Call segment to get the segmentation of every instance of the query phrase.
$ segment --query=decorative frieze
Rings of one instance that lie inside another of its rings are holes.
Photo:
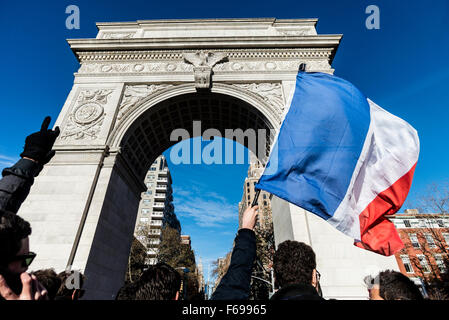
[[[209,67],[200,66],[196,67],[192,64],[181,61],[174,61],[170,62],[153,62],[131,63],[83,63],[78,72],[80,74],[141,74],[145,73],[158,74],[170,73],[174,72],[181,73],[188,73],[195,72],[195,67],[199,76],[199,69],[205,69],[209,70]],[[234,60],[217,64],[211,68],[213,72],[250,72],[254,71],[261,72],[290,71],[297,71],[300,64],[306,62],[308,71],[316,71],[329,70],[330,66],[328,60],[321,60],[264,60],[258,61],[238,60]],[[202,81],[200,75],[197,80]]]
[[[60,138],[60,139],[65,141],[70,140],[96,140],[101,129],[105,117],[104,106],[107,104],[108,96],[114,91],[110,89],[97,89],[95,90],[85,90],[80,92],[72,111],[69,115]]]

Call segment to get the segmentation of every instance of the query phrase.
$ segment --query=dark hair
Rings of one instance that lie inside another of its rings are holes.
[[[81,272],[73,270],[66,270],[68,271],[59,272],[58,277],[61,281],[59,289],[57,292],[56,297],[57,300],[72,300],[72,297],[75,290],[80,290],[83,286],[85,279],[85,277]],[[79,288],[68,288],[66,283],[69,277],[72,277],[77,275],[79,275]]]
[[[304,243],[290,240],[286,240],[280,244],[274,254],[273,261],[273,267],[276,284],[281,287],[291,284],[295,284],[302,283],[311,284],[313,271],[316,267],[316,263],[315,254],[312,248]]]
[[[54,300],[59,289],[61,285],[61,280],[53,269],[44,269],[35,271],[31,272],[36,276],[38,281],[46,288],[48,292],[48,296],[50,300]]]
[[[31,229],[30,224],[19,216],[15,214],[8,212],[0,211],[0,267],[6,267],[9,261],[20,251],[21,245],[21,240],[27,238],[31,233]]]
[[[176,298],[176,293],[180,290],[181,282],[181,276],[174,268],[164,263],[158,263],[158,264],[151,266],[146,270],[142,274],[138,281],[127,285],[121,288],[117,295],[117,300],[172,300]]]
[[[117,294],[115,299],[118,300],[135,300],[136,290],[137,292],[138,286],[138,281],[135,281],[137,282],[127,284],[120,288],[120,289]]]
[[[413,281],[406,276],[399,272],[391,270],[385,270],[387,271],[380,272],[378,276],[373,280],[372,284],[377,283],[379,284],[379,294],[383,299],[388,300],[422,300],[423,297],[418,288]]]

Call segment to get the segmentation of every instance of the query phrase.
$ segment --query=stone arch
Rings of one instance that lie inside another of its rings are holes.
[[[86,283],[86,298],[111,298],[118,290],[123,282],[123,275],[126,270],[140,195],[144,191],[143,178],[153,160],[177,141],[170,141],[169,137],[172,130],[180,128],[186,129],[194,137],[192,122],[201,119],[202,129],[216,128],[224,137],[224,129],[255,129],[266,129],[262,148],[267,156],[270,143],[274,137],[274,129],[277,124],[275,114],[266,112],[272,107],[255,94],[251,95],[239,88],[233,88],[229,85],[219,85],[211,91],[198,92],[190,85],[175,85],[162,89],[156,94],[148,96],[132,106],[128,106],[129,111],[117,119],[116,128],[111,132],[110,145],[105,154],[98,178],[94,183],[95,188],[87,215],[81,218],[82,222],[72,249],[74,265],[82,264],[88,279]],[[85,231],[90,219],[95,219],[91,230]],[[244,145],[249,141],[245,140]]]

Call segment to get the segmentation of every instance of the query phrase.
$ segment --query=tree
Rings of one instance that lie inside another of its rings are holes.
[[[140,241],[133,237],[133,240],[130,253],[128,260],[128,265],[125,280],[125,285],[133,282],[139,279],[142,273],[142,269],[145,264],[147,256],[147,252],[146,248]]]
[[[212,262],[213,267],[212,272],[212,276],[216,277],[215,284],[215,288],[219,284],[222,278],[226,273],[229,267],[231,259],[232,251],[231,249],[230,253],[229,251],[224,258],[220,258]]]
[[[271,270],[273,262],[273,257],[275,249],[274,234],[272,220],[268,218],[271,217],[270,209],[266,208],[263,213],[265,217],[262,224],[258,224],[255,229],[256,241],[256,259],[252,274],[251,284],[250,299],[257,300],[265,300],[269,298],[269,292],[273,290],[268,283],[271,283]],[[260,279],[266,280],[264,282]]]
[[[428,186],[424,194],[418,198],[418,205],[416,206],[420,212],[425,212],[443,214],[449,214],[449,180],[441,183],[433,183]]]
[[[175,229],[166,226],[162,228],[161,239],[157,256],[156,255],[158,262],[162,262],[166,263],[177,270],[183,278],[183,290],[187,286],[186,299],[188,300],[195,299],[199,291],[198,284],[199,282],[195,271],[196,267],[195,256],[193,250],[191,250],[190,246],[182,243],[179,232]],[[189,269],[189,273],[184,273],[185,268]]]

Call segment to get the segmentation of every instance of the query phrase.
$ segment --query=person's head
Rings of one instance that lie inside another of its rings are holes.
[[[29,251],[29,236],[31,233],[31,228],[29,223],[17,215],[9,212],[0,212],[0,272],[12,275],[19,275],[27,270],[35,255]]]
[[[381,272],[374,278],[370,277],[364,279],[368,286],[370,300],[422,300],[423,297],[418,288],[408,277],[399,272],[391,270],[388,270]]]
[[[85,280],[85,276],[81,272],[74,270],[69,270],[58,273],[58,277],[61,282],[58,290],[56,294],[56,300],[78,300],[83,296],[84,292],[82,288]]]
[[[280,244],[274,254],[273,261],[273,266],[275,281],[277,285],[281,288],[288,285],[297,284],[310,284],[318,289],[318,274],[316,268],[316,259],[315,254],[312,248],[304,243],[290,240],[286,240]]]
[[[179,292],[181,284],[181,276],[174,268],[164,263],[158,263],[158,264],[151,266],[146,270],[142,274],[138,281],[128,286],[128,288],[122,288],[118,295],[118,300],[123,300],[127,298],[130,300],[177,300],[179,297]]]
[[[48,296],[50,300],[54,300],[59,289],[61,285],[61,280],[53,269],[43,269],[41,270],[33,271],[32,274],[34,274],[39,282],[41,284],[46,288],[48,292]]]

